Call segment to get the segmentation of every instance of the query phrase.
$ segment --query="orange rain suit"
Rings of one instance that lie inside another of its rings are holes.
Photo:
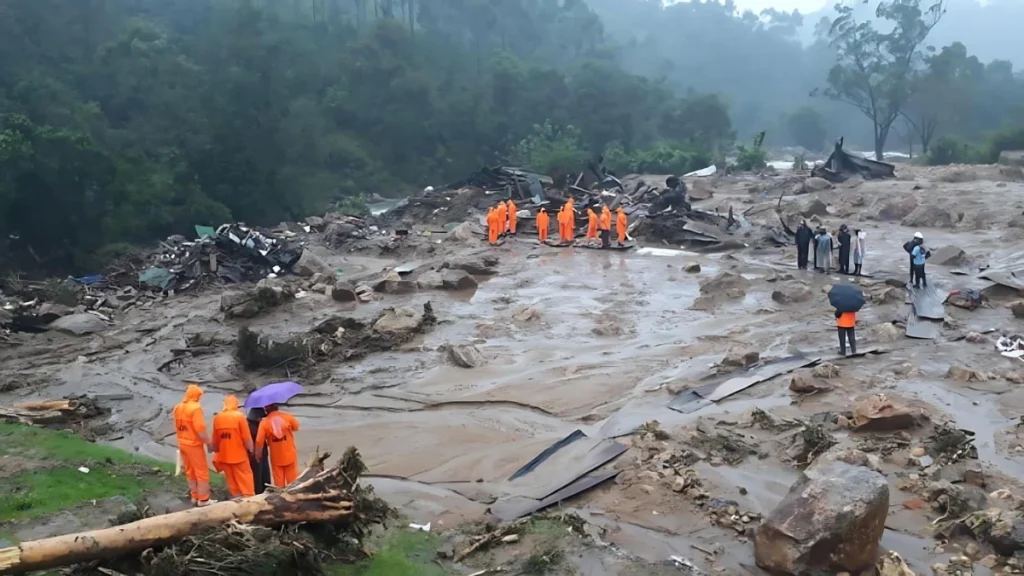
[[[548,236],[549,220],[549,216],[543,207],[541,208],[536,217],[536,224],[538,231],[538,237],[541,242],[546,242]]]
[[[253,449],[253,441],[246,416],[239,409],[239,402],[233,394],[225,398],[222,411],[215,416],[212,423],[213,433],[212,441],[215,452],[214,461],[215,467],[223,472],[229,492],[232,497],[246,497],[255,495],[253,471],[249,461],[249,455]]]
[[[592,240],[597,238],[598,218],[597,214],[589,207],[587,210],[588,221],[588,225],[586,235],[586,240]]]
[[[496,244],[498,239],[499,231],[498,233],[497,214],[497,209],[491,208],[488,212],[486,220],[488,228],[488,239],[490,244]]]
[[[566,204],[567,208],[566,210],[567,214],[567,240],[572,242],[575,238],[575,220],[576,216],[574,208],[574,199],[570,197]]]
[[[842,328],[854,328],[856,324],[856,313],[852,312],[846,312],[841,314],[837,320],[837,327]]]
[[[507,207],[504,202],[499,202],[496,209],[497,215],[497,227],[499,235],[505,234],[507,230]]]
[[[618,238],[618,244],[624,244],[626,240],[628,223],[627,217],[623,209],[621,207],[617,209],[616,216],[616,227]]]
[[[606,206],[604,206],[600,218],[600,229],[610,231],[612,222],[611,213],[610,209]]]
[[[203,413],[199,401],[203,392],[196,384],[188,384],[183,401],[175,406],[172,413],[181,460],[188,483],[192,500],[198,503],[207,502],[210,498],[209,469],[204,445],[209,443]]]
[[[509,199],[507,203],[508,215],[508,230],[511,234],[516,235],[517,219],[517,208],[512,199]]]
[[[268,412],[267,416],[260,423],[257,434],[255,450],[256,455],[262,454],[263,447],[269,440],[269,453],[274,485],[280,488],[284,488],[298,477],[297,453],[293,433],[299,430],[299,422],[290,414],[275,409]]]
[[[566,230],[567,226],[567,215],[566,210],[564,204],[559,210],[557,216],[558,230],[559,238],[560,242],[565,242],[567,238]]]

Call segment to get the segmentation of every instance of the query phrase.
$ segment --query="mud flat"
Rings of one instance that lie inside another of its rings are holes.
[[[776,507],[808,463],[832,446],[858,449],[872,456],[891,489],[882,548],[897,552],[918,575],[966,554],[978,575],[1007,565],[990,541],[957,531],[949,522],[989,508],[1014,508],[991,494],[1023,496],[1024,445],[1017,426],[1024,401],[1024,363],[995,349],[998,337],[1022,332],[1010,306],[1022,296],[981,277],[983,270],[1024,270],[1024,185],[990,165],[931,168],[904,166],[897,179],[847,183],[779,200],[765,191],[792,184],[789,177],[719,176],[707,183],[715,194],[695,207],[733,206],[755,224],[785,219],[867,231],[866,279],[796,269],[795,250],[741,237],[748,248],[715,253],[555,249],[520,236],[492,249],[473,233],[456,240],[439,234],[410,238],[400,256],[315,249],[340,282],[357,285],[410,262],[367,302],[338,302],[330,293],[305,284],[299,297],[246,318],[224,318],[219,292],[171,297],[116,315],[107,329],[90,335],[12,334],[0,351],[1,405],[81,394],[102,398],[111,415],[95,423],[96,438],[143,455],[173,460],[173,438],[167,415],[189,380],[201,383],[208,414],[229,395],[292,376],[308,387],[291,409],[303,423],[299,449],[341,452],[349,445],[359,446],[377,491],[414,521],[445,530],[477,524],[494,512],[537,499],[575,481],[577,474],[608,478],[564,503],[592,528],[591,541],[658,565],[677,555],[702,571],[757,574],[750,531]],[[420,310],[429,301],[437,324],[355,358],[340,354],[246,372],[238,366],[233,344],[241,327],[279,339],[302,335],[338,315],[370,324],[391,309]],[[954,263],[928,266],[928,282],[942,293],[970,287],[981,291],[987,303],[973,311],[946,305],[934,340],[906,338],[908,259],[901,245],[919,230],[932,250],[956,246]],[[674,396],[795,354],[817,362],[758,383],[688,413],[668,408]],[[859,284],[871,301],[858,317],[858,346],[872,354],[838,359],[834,318],[824,292],[844,280]],[[496,256],[499,263],[471,273],[476,288],[445,290],[438,278],[460,261]],[[950,429],[969,429],[974,453],[955,456],[941,440]],[[579,430],[579,438],[516,480],[508,480],[535,456]],[[878,401],[892,402],[914,418],[888,420],[869,410]],[[198,333],[207,338],[201,354],[180,354]],[[608,565],[582,551],[571,559],[577,566]],[[944,481],[961,490],[955,494],[936,493],[934,483]],[[858,407],[882,425],[857,424]],[[569,462],[590,462],[579,470],[566,470]]]

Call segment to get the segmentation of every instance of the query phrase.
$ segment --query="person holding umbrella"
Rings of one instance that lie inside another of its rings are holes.
[[[290,414],[279,410],[277,404],[286,402],[303,390],[302,386],[294,382],[283,382],[268,385],[250,394],[245,403],[246,409],[262,408],[266,415],[259,423],[255,442],[254,457],[257,463],[262,463],[265,455],[268,457],[274,485],[279,488],[283,488],[295,480],[298,476],[297,452],[294,440],[294,433],[300,429],[298,420]],[[269,448],[265,454],[264,447]]]
[[[865,305],[865,299],[861,290],[852,284],[836,284],[828,293],[830,303],[835,309],[835,315],[840,345],[840,355],[845,356],[848,342],[851,354],[856,354],[856,339],[855,335],[856,313]]]

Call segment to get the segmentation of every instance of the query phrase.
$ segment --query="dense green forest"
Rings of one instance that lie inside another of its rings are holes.
[[[799,13],[740,13],[731,2],[690,2],[666,6],[651,0],[0,0],[0,248],[0,268],[95,271],[104,259],[131,245],[190,230],[193,224],[238,220],[264,225],[304,216],[338,203],[352,209],[369,194],[396,195],[458,179],[488,163],[510,162],[546,172],[572,169],[601,154],[613,169],[682,173],[735,154],[737,145],[766,130],[768,146],[801,145],[815,153],[840,134],[867,150],[877,143],[878,121],[886,122],[886,149],[928,146],[940,139],[952,158],[982,158],[988,148],[968,146],[1005,127],[1024,124],[1024,81],[1008,62],[982,63],[961,43],[929,51],[926,40],[898,46],[901,35],[874,31],[870,22],[845,28],[819,21],[814,45],[802,46],[797,32],[804,24]],[[856,50],[882,46],[909,54],[902,69],[887,61],[858,82],[840,74]],[[866,88],[885,86],[884,109],[872,123],[852,99]],[[904,10],[888,19],[898,25],[924,21],[928,10],[915,0],[894,0]]]

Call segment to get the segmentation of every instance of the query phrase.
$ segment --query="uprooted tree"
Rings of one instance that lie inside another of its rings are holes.
[[[836,62],[829,72],[827,86],[822,92],[826,97],[849,104],[862,112],[873,123],[875,158],[883,161],[883,149],[894,122],[920,85],[916,80],[916,71],[923,61],[922,44],[944,13],[944,0],[940,0],[922,9],[922,0],[892,0],[879,3],[875,16],[893,27],[889,32],[880,32],[871,21],[857,22],[853,7],[841,3],[834,6],[839,16],[833,21],[828,33],[830,45],[836,50]]]
[[[261,563],[275,573],[262,554],[273,552],[274,547],[265,539],[257,544],[255,536],[239,537],[240,533],[251,534],[260,527],[293,527],[300,524],[336,528],[341,536],[357,541],[364,537],[373,524],[383,522],[391,512],[387,505],[373,496],[371,489],[358,486],[358,480],[365,468],[355,448],[349,448],[337,466],[325,470],[324,463],[330,455],[316,455],[298,479],[282,491],[268,492],[257,496],[149,518],[109,528],[21,543],[18,547],[0,548],[0,574],[15,574],[98,561],[131,565],[132,573],[252,575],[251,565]],[[230,541],[250,540],[249,550],[231,550]],[[193,539],[185,552],[175,549],[175,544]],[[297,545],[291,552],[293,556],[301,551],[309,552],[308,546]],[[224,549],[232,553],[222,558]]]

